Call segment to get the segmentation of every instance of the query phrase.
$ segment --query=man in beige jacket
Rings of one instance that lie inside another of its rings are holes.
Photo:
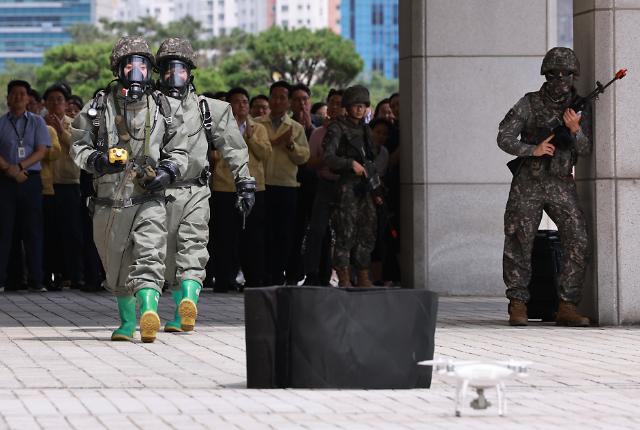
[[[265,181],[264,164],[271,154],[272,150],[266,129],[249,117],[249,94],[245,89],[240,87],[229,90],[227,99],[231,106],[236,121],[249,150],[249,171],[256,181],[255,203],[249,216],[244,221],[235,207],[235,195],[236,189],[232,173],[227,162],[222,159],[217,151],[214,152],[214,173],[212,181],[213,198],[212,255],[216,282],[213,291],[222,292],[228,290],[236,276],[236,265],[233,257],[237,255],[245,278],[245,287],[261,287],[264,268],[264,229]]]
[[[309,159],[310,152],[304,128],[287,115],[290,108],[291,86],[286,81],[278,81],[271,85],[269,95],[270,114],[258,118],[254,121],[266,128],[273,151],[266,164],[265,180],[266,184],[266,215],[267,235],[266,240],[267,272],[265,276],[265,285],[281,285],[285,283],[285,267],[290,255],[292,244],[292,227],[295,222],[299,184],[296,178],[299,166]]]

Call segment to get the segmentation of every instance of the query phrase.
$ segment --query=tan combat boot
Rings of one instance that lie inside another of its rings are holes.
[[[526,303],[520,300],[514,299],[510,299],[509,314],[510,314],[509,321],[510,326],[528,326],[528,321],[527,308]]]
[[[369,270],[367,267],[366,269],[362,269],[358,270],[357,279],[357,286],[360,287],[373,287],[373,285],[370,279],[369,278]]]
[[[565,301],[561,301],[558,310],[556,318],[556,325],[559,325],[573,327],[588,327],[590,323],[589,319],[587,317],[583,316],[578,313],[575,305],[571,303]]]
[[[335,270],[339,280],[338,285],[340,287],[351,287],[350,275],[350,271],[349,267],[344,267],[340,268],[336,268]]]

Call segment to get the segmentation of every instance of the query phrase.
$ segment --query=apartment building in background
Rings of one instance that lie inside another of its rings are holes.
[[[67,29],[77,23],[92,23],[92,0],[66,0],[58,1],[26,0],[18,1],[0,0],[0,70],[4,69],[6,60],[26,64],[42,64],[44,52],[51,47],[69,42],[71,37]]]

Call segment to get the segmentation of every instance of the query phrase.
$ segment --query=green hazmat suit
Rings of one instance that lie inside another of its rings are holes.
[[[91,103],[87,103],[72,124],[73,145],[70,153],[78,166],[93,174],[97,198],[93,213],[93,230],[95,243],[106,273],[106,288],[118,297],[134,295],[143,288],[151,288],[161,293],[164,280],[167,233],[167,222],[164,193],[160,192],[153,195],[140,186],[135,177],[132,160],[136,157],[145,155],[154,162],[168,160],[178,167],[181,178],[187,171],[188,161],[188,141],[184,134],[180,104],[177,100],[167,98],[174,114],[169,122],[160,112],[154,98],[149,93],[136,102],[124,102],[119,83],[115,90],[106,94],[102,136],[106,136],[106,147],[124,147],[130,153],[126,171],[113,174],[98,175],[93,165],[86,161],[98,150],[96,132],[88,113]],[[103,204],[111,198],[113,204]]]
[[[218,100],[198,96],[190,90],[181,101],[181,106],[188,149],[188,166],[182,179],[169,186],[166,192],[169,200],[166,206],[167,214],[168,240],[165,279],[172,291],[178,290],[182,281],[194,280],[202,285],[205,277],[205,267],[208,260],[207,244],[209,239],[209,227],[210,209],[208,201],[211,195],[208,181],[198,181],[198,178],[208,177],[201,172],[209,168],[208,153],[209,148],[199,104],[200,98],[207,101],[211,117],[211,133],[213,148],[219,151],[230,167],[236,179],[252,179],[248,167],[248,149],[238,127],[229,104]]]

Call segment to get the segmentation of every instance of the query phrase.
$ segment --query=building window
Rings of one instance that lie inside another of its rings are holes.
[[[372,70],[377,71],[381,73],[384,73],[384,59],[380,58],[374,58],[372,61]]]
[[[384,25],[384,9],[382,4],[374,4],[372,7],[372,25]]]

